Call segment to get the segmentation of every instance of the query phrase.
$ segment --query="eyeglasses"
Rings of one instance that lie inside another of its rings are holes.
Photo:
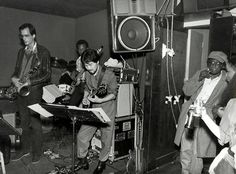
[[[207,65],[210,66],[219,66],[223,64],[217,60],[216,60],[209,58],[207,61]]]

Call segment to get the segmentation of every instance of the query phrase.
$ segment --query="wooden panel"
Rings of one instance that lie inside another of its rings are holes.
[[[168,89],[167,70],[166,66],[168,68],[169,76],[170,94],[175,96],[175,91],[173,87],[173,79],[175,79],[175,83],[177,94],[181,95],[182,91],[183,82],[185,69],[186,45],[187,38],[187,34],[185,33],[175,31],[174,34],[173,48],[176,54],[173,59],[173,64],[171,65],[170,56],[167,62],[166,56],[163,60],[161,54],[161,44],[157,45],[156,51],[148,56],[146,62],[146,72],[149,72],[146,77],[145,90],[145,100],[144,133],[144,170],[149,171],[173,159],[168,159],[164,157],[168,156],[173,157],[173,154],[175,154],[176,150],[173,142],[176,129],[176,120],[178,119],[179,111],[178,105],[173,105],[174,117],[171,111],[171,105],[165,103],[165,97],[169,95]],[[160,43],[166,43],[166,31],[162,29],[161,35],[161,39]],[[174,78],[171,77],[171,66],[173,66],[173,72]]]

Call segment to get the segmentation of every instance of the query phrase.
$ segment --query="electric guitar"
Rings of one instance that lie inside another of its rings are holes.
[[[101,84],[96,90],[95,88],[91,90],[89,96],[93,98],[95,97],[95,95],[100,98],[104,98],[107,94],[107,85],[103,84]],[[89,105],[85,105],[84,103],[83,108],[91,108],[92,106],[91,102]]]
[[[93,97],[96,95],[97,96],[100,98],[104,98],[107,94],[107,85],[103,84],[102,84],[96,89],[92,89],[91,92],[90,96]]]
[[[136,156],[135,151],[129,150],[129,154],[128,161],[126,165],[126,171],[127,173],[125,174],[135,174],[136,173],[135,170],[136,172],[135,163]]]

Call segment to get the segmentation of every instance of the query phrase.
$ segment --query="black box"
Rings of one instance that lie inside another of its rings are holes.
[[[112,161],[116,161],[117,160],[122,159],[129,156],[129,150],[133,150],[134,149],[134,145],[135,127],[135,116],[133,115],[129,116],[127,116],[119,117],[115,119],[115,128],[114,132],[113,143],[109,159]]]

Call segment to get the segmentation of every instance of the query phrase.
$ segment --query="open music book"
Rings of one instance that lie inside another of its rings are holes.
[[[56,98],[63,96],[63,92],[54,84],[49,85],[43,87],[43,92],[42,99],[44,99],[44,101],[48,103],[52,103],[55,102]]]
[[[84,116],[88,116],[88,117],[92,115],[92,116],[95,115],[101,122],[106,123],[111,121],[109,117],[107,115],[102,108],[81,108],[74,106],[67,105],[51,104],[35,104],[27,106],[30,108],[30,109],[36,112],[45,117],[49,117],[54,116],[55,112],[53,114],[53,110],[58,110],[62,115],[68,113],[72,113],[74,116],[79,117]]]

